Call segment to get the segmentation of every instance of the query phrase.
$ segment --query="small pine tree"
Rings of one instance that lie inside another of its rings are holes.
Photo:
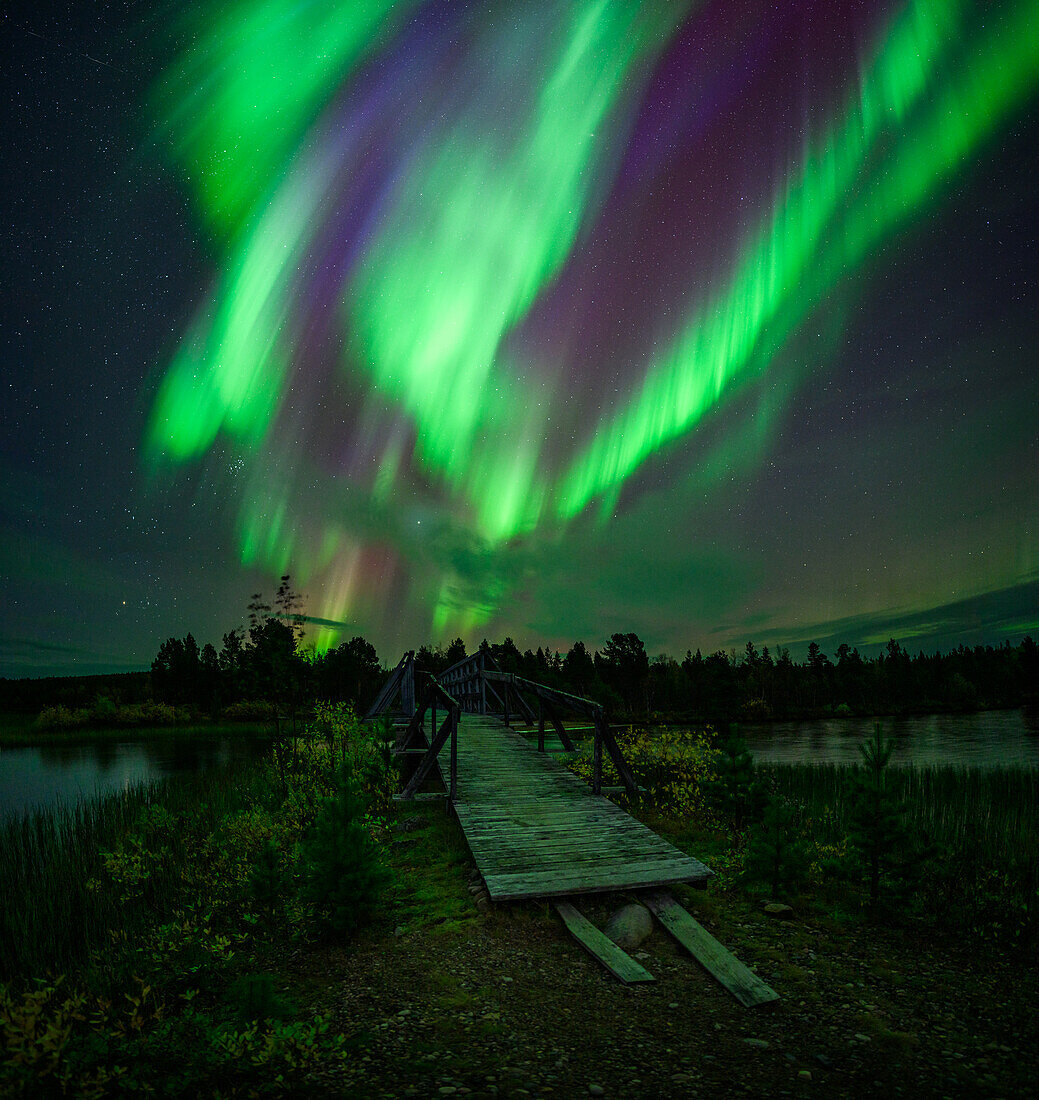
[[[887,770],[894,745],[893,739],[885,741],[878,722],[873,739],[859,746],[863,764],[854,773],[850,817],[850,844],[858,869],[868,886],[870,908],[875,914],[879,911],[883,894],[892,902],[903,903],[912,885],[920,860],[925,854],[906,825],[902,808],[888,781]]]
[[[328,926],[338,933],[350,933],[370,917],[379,896],[389,881],[390,873],[382,862],[378,849],[363,821],[365,806],[348,761],[339,771],[333,794],[324,799],[309,833],[301,844],[302,897],[321,911]]]
[[[266,973],[248,973],[242,975],[232,983],[227,992],[228,1000],[238,1019],[243,1024],[263,1020],[281,1020],[293,1014],[293,1004],[278,992],[272,976]]]
[[[756,783],[753,759],[734,723],[728,734],[718,745],[719,753],[715,763],[716,777],[710,784],[710,795],[714,806],[720,817],[731,821],[733,830],[738,833],[752,820],[760,816],[764,798],[760,785]]]
[[[793,891],[807,878],[809,862],[807,847],[795,820],[794,807],[788,800],[774,796],[765,805],[762,821],[751,829],[747,846],[744,876],[748,883],[766,885],[773,900]]]
[[[278,907],[283,893],[285,879],[281,864],[279,848],[273,838],[267,838],[256,855],[247,880],[248,892],[251,898],[262,908],[268,911],[273,911]]]

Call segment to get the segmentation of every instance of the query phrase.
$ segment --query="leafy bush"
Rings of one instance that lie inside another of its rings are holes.
[[[44,708],[37,717],[34,723],[35,729],[62,731],[84,728],[90,723],[90,713],[85,709],[70,709],[60,705]]]
[[[224,708],[220,713],[221,718],[230,721],[274,721],[276,714],[276,709],[273,703],[265,701],[239,701]]]
[[[330,766],[335,770],[344,763],[348,763],[356,782],[373,809],[387,810],[397,787],[397,778],[393,763],[391,742],[392,726],[387,727],[386,723],[368,724],[359,719],[350,704],[320,702],[315,705],[315,726],[323,736],[328,749]]]
[[[113,999],[66,988],[61,980],[21,994],[0,985],[0,1094],[13,1100],[72,1095],[90,1100],[137,1093],[177,1097],[284,1095],[302,1088],[315,1067],[343,1064],[345,1040],[320,1016],[294,1022],[275,1018],[286,1006],[258,975],[249,975],[235,991],[239,1008],[264,1005],[268,1015],[245,1022],[223,1021],[195,1007],[193,992],[172,1000],[137,980],[132,992]]]
[[[711,745],[712,731],[708,729],[699,733],[666,728],[653,730],[633,727],[616,735],[619,746],[635,775],[637,783],[646,789],[648,799],[661,813],[691,818],[701,823],[708,823],[712,817],[705,790],[715,777],[715,752]],[[590,784],[593,772],[591,749],[587,749],[567,763],[569,768]],[[605,784],[617,784],[620,780],[608,754],[603,752],[603,778]]]

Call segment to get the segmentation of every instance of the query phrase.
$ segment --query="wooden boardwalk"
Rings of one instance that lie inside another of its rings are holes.
[[[492,901],[571,895],[705,881],[710,873],[703,864],[679,851],[590,787],[548,754],[538,752],[536,747],[494,717],[464,713],[459,721],[457,755],[458,789],[454,808]],[[440,754],[441,771],[448,774],[449,743]]]

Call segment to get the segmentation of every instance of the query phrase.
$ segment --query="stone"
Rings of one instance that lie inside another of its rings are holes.
[[[788,920],[794,918],[794,911],[791,906],[777,902],[769,902],[764,905],[763,910],[766,915],[776,919]]]
[[[602,1086],[593,1083],[588,1086],[588,1092],[590,1096],[601,1097],[605,1095],[605,1090]]]
[[[742,1040],[747,1045],[759,1049],[766,1049],[770,1046],[768,1041],[755,1038],[746,1038]]]
[[[803,1069],[798,1072],[798,1077],[803,1080],[810,1081],[812,1080],[812,1075],[810,1070]]]
[[[623,906],[611,915],[604,929],[605,935],[624,951],[632,952],[639,948],[651,934],[653,929],[652,916],[646,907],[637,903],[630,903]]]

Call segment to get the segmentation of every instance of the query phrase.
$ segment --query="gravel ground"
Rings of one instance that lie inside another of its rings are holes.
[[[920,938],[901,930],[841,925],[802,912],[793,920],[772,919],[741,898],[677,888],[676,894],[697,919],[777,990],[780,1001],[753,1009],[743,1008],[658,927],[636,955],[657,981],[628,987],[613,979],[569,937],[550,905],[541,902],[478,908],[473,868],[453,827],[428,812],[396,827],[392,852],[401,886],[386,914],[395,927],[378,926],[347,946],[312,947],[288,963],[291,983],[300,1005],[331,1018],[351,1043],[347,1070],[314,1082],[315,1092],[360,1097],[438,1096],[571,1097],[801,1096],[1012,1097],[1037,1095],[1036,966],[1025,961],[981,955],[969,944]],[[599,928],[629,894],[578,899],[578,906]],[[412,886],[428,874],[432,859],[442,867],[435,901]]]

